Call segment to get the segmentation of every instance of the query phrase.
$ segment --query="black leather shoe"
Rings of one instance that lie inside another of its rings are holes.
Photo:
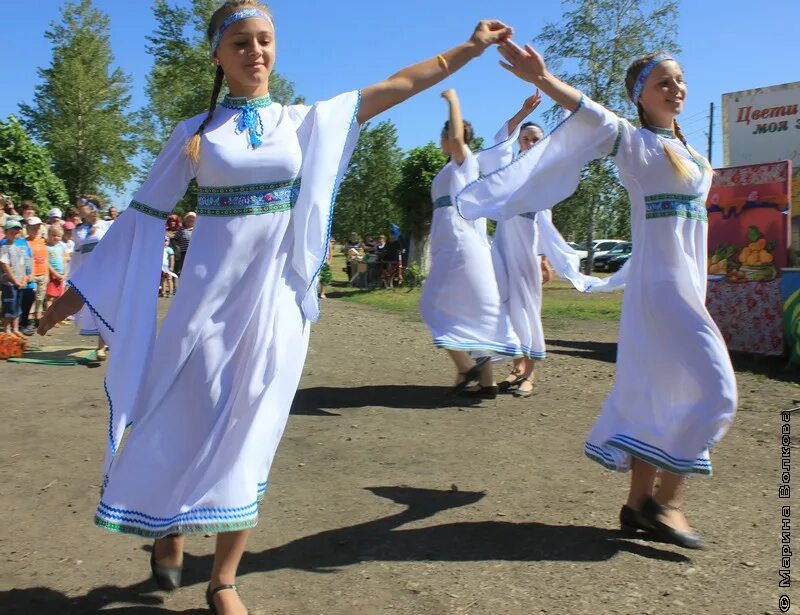
[[[498,385],[498,389],[500,393],[510,393],[519,386],[524,379],[524,376],[517,376],[514,381],[502,380]]]
[[[704,547],[702,540],[699,534],[693,531],[677,530],[659,520],[659,515],[663,514],[667,507],[659,504],[649,497],[643,504],[641,513],[643,518],[653,526],[653,530],[658,537],[667,542],[689,549],[703,549]]]
[[[153,577],[161,590],[168,591],[172,591],[180,587],[182,575],[183,565],[177,566],[168,566],[160,565],[156,562],[155,555],[155,544],[150,559],[150,564]]]
[[[466,372],[460,372],[459,375],[463,377],[463,380],[453,387],[450,393],[455,394],[459,393],[474,382],[479,380],[483,365],[489,360],[489,357],[481,357],[476,360],[474,365]]]
[[[640,531],[651,531],[652,527],[648,522],[643,519],[641,513],[633,509],[626,505],[623,505],[620,511],[619,518],[621,529],[625,534],[634,534]]]

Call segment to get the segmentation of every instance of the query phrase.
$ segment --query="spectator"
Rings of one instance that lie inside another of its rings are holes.
[[[51,225],[48,231],[47,248],[48,257],[49,279],[47,287],[44,308],[47,309],[52,302],[63,294],[64,281],[66,273],[66,265],[67,261],[66,246],[62,241],[63,237],[63,229],[58,225]]]
[[[350,236],[343,249],[346,260],[346,264],[345,271],[347,272],[351,285],[358,273],[358,266],[362,259],[364,254],[362,245],[356,233],[352,233]]]
[[[57,208],[51,208],[48,213],[48,225],[52,226],[53,225],[60,225],[63,219],[63,215],[61,209]]]
[[[82,220],[80,216],[79,210],[75,207],[68,207],[65,213],[65,220],[71,222],[76,227],[82,224]]]
[[[27,240],[32,256],[32,280],[35,284],[34,289],[35,294],[33,308],[33,320],[28,324],[23,332],[28,335],[32,335],[35,330],[35,326],[42,315],[49,277],[48,254],[47,245],[41,237],[42,220],[35,216],[26,219]],[[25,312],[24,316],[28,316],[30,312]]]
[[[392,288],[396,277],[400,282],[402,279],[402,270],[401,266],[402,252],[402,245],[398,237],[394,238],[389,243],[385,243],[385,236],[384,239],[384,247],[381,252],[381,274],[383,286],[387,288]]]
[[[192,233],[196,223],[197,216],[195,212],[188,212],[183,219],[183,227],[176,232],[174,238],[176,246],[175,255],[176,260],[175,271],[177,275],[181,274],[184,261],[191,239]]]
[[[112,206],[108,208],[106,220],[111,222],[113,223],[119,216],[119,214],[117,208],[113,206]]]
[[[174,272],[175,260],[175,251],[170,245],[170,237],[165,235],[162,262],[161,285],[159,292],[159,297],[168,297],[175,294],[175,287],[173,283],[175,276]]]
[[[19,337],[23,337],[20,331],[20,319],[22,312],[22,292],[27,282],[27,274],[26,261],[30,261],[28,247],[24,240],[20,243],[22,227],[21,221],[14,219],[7,219],[4,225],[5,238],[0,243],[0,294],[2,298],[3,320],[3,327],[5,332]]]
[[[75,246],[72,236],[75,228],[75,224],[69,220],[63,223],[63,231],[62,242],[65,247],[65,252],[67,268],[67,275],[69,271],[69,262],[71,261]]]
[[[367,235],[364,242],[363,246],[363,250],[365,254],[370,254],[375,253],[376,249],[376,243],[372,235]]]
[[[25,221],[32,217],[36,216],[36,212],[37,208],[34,202],[29,200],[24,200],[21,204],[21,208],[20,213],[23,219],[23,225],[25,225]]]
[[[380,256],[386,247],[386,236],[382,234],[378,236],[378,240],[375,246],[375,252]]]

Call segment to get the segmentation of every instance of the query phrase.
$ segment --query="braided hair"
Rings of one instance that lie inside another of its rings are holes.
[[[625,84],[628,95],[632,99],[634,86],[639,75],[646,65],[661,53],[657,52],[638,57],[627,69]],[[671,148],[662,144],[665,154],[680,178],[689,181],[692,177],[692,172],[685,159]],[[710,170],[710,166],[703,156],[698,153],[688,143],[676,119],[673,119],[673,129],[676,136],[693,157],[701,164],[703,172]],[[641,127],[649,129],[655,128],[649,120],[645,111],[640,101],[634,101],[637,111],[638,117]]]
[[[200,158],[201,136],[207,126],[213,118],[221,91],[225,76],[222,67],[217,65],[213,87],[207,115],[187,143],[185,147],[186,154],[196,164]],[[269,9],[263,4],[255,0],[228,0],[213,13],[206,30],[206,39],[211,42],[222,20],[229,14],[243,7],[251,6],[259,9],[271,16]]]

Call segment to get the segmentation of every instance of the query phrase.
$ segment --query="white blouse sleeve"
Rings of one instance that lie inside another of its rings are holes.
[[[184,151],[189,135],[183,122],[176,128],[155,162],[147,179],[135,195],[130,205],[108,230],[92,252],[70,276],[68,283],[83,299],[96,318],[101,335],[112,349],[105,380],[105,387],[111,409],[106,462],[110,464],[127,425],[136,421],[136,402],[145,368],[150,362],[156,327],[157,291],[160,278],[166,219],[174,206],[183,195],[197,170]]]
[[[576,251],[568,245],[558,230],[552,222],[552,213],[549,209],[538,213],[535,218],[538,235],[539,251],[546,256],[557,273],[572,284],[576,290],[583,292],[593,285],[602,282],[599,278],[583,274],[580,270],[580,258]]]
[[[572,194],[579,183],[582,169],[587,162],[610,155],[614,156],[631,149],[631,140],[634,129],[629,123],[584,96],[577,110],[566,118],[548,135],[513,161],[473,182],[457,195],[455,204],[462,216],[469,219],[484,217],[495,219],[505,219],[524,213],[549,209]]]
[[[317,287],[319,273],[327,257],[335,198],[360,135],[360,126],[356,119],[360,103],[360,91],[353,91],[310,106],[298,105],[289,108],[289,115],[297,126],[297,134],[303,157],[301,172],[301,185],[292,215],[293,250],[291,257],[292,266],[304,282],[305,292],[300,301],[301,308],[306,318],[314,322],[319,318],[320,308]]]

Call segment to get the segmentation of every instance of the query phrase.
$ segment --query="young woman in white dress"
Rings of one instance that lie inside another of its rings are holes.
[[[627,71],[626,88],[638,111],[641,128],[634,127],[549,73],[541,56],[527,44],[524,49],[509,41],[500,45],[506,68],[544,92],[572,114],[551,133],[512,164],[469,185],[456,199],[457,208],[468,218],[483,216],[511,217],[530,210],[532,194],[537,209],[551,207],[571,194],[577,186],[583,165],[589,160],[612,155],[631,200],[632,234],[636,249],[627,265],[615,384],[585,444],[586,455],[608,468],[619,471],[633,470],[628,499],[619,516],[623,529],[655,531],[662,538],[688,548],[702,548],[701,537],[691,529],[682,509],[681,487],[687,474],[711,474],[709,449],[722,438],[735,416],[737,397],[735,376],[722,336],[705,307],[707,243],[707,217],[704,205],[713,174],[707,162],[686,143],[676,120],[683,107],[687,89],[679,63],[665,53],[650,54],[635,61]]]
[[[477,154],[472,153],[467,144],[471,139],[472,126],[463,121],[459,100],[454,89],[442,93],[449,106],[449,117],[441,134],[441,149],[450,159],[432,181],[431,194],[434,209],[431,230],[431,267],[420,298],[419,311],[431,334],[435,345],[447,351],[456,368],[456,392],[477,380],[480,388],[465,393],[481,398],[494,399],[499,391],[492,373],[491,360],[522,355],[519,340],[514,333],[506,306],[501,299],[493,266],[485,219],[470,221],[461,217],[452,205],[452,195],[470,180],[477,179],[484,167],[492,170],[499,168],[503,150],[507,151],[510,162],[511,144],[506,143]],[[457,184],[452,183],[456,176],[461,181]]]
[[[116,221],[95,251],[95,257],[73,274],[68,291],[43,318],[39,330],[43,335],[57,322],[87,305],[114,349],[104,383],[111,408],[104,485],[95,520],[102,528],[156,538],[150,566],[161,588],[173,588],[180,584],[184,533],[218,533],[216,551],[206,598],[211,609],[226,614],[247,612],[235,589],[235,575],[266,487],[269,469],[286,423],[306,354],[310,325],[320,315],[316,280],[326,257],[334,198],[363,122],[435,84],[510,34],[510,29],[498,21],[481,21],[468,41],[366,88],[312,105],[285,106],[271,102],[267,86],[276,55],[276,28],[268,8],[253,0],[228,1],[213,15],[207,31],[217,72],[209,112],[179,123],[127,211]],[[199,185],[198,222],[183,266],[182,283],[161,329],[156,336],[156,290],[160,276],[165,219],[193,177]],[[216,103],[225,80],[230,93]],[[129,425],[129,436],[121,449],[122,436]]]

